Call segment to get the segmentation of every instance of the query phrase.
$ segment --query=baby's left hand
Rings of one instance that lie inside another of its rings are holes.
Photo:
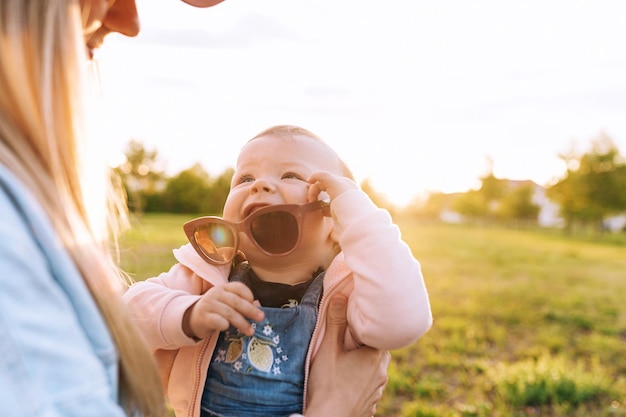
[[[319,171],[312,174],[308,181],[310,185],[308,192],[308,201],[312,202],[318,200],[320,192],[326,192],[329,196],[331,201],[333,200],[346,191],[359,188],[355,182],[349,178],[341,176],[325,171]]]

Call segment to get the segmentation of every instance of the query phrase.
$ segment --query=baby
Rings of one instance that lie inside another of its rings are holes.
[[[327,301],[331,294],[342,293],[348,297],[348,330],[344,340],[348,349],[364,345],[390,350],[407,346],[419,339],[432,325],[430,305],[420,266],[401,237],[388,212],[375,206],[366,194],[359,188],[347,166],[325,142],[308,130],[294,126],[275,126],[260,133],[247,143],[240,152],[222,217],[203,217],[186,222],[184,229],[191,243],[173,251],[178,262],[169,272],[133,285],[125,295],[125,300],[154,350],[171,403],[178,417],[284,416],[302,412],[306,405],[306,385],[309,366],[323,338]]]

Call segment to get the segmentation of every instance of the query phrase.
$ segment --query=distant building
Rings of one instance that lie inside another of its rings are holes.
[[[547,197],[546,188],[543,187],[530,180],[506,180],[508,188],[515,189],[524,186],[531,186],[533,190],[531,202],[540,208],[537,217],[537,224],[542,227],[560,228],[565,226],[565,222],[559,213],[561,207]],[[455,211],[451,208],[455,199],[459,197],[462,193],[453,193],[445,195],[443,206],[439,214],[440,220],[447,223],[462,223],[466,220],[463,215]],[[626,231],[626,213],[622,213],[605,219],[602,224],[604,230],[616,232]],[[492,204],[498,205],[497,201]]]
[[[550,200],[547,196],[546,189],[543,187],[530,180],[508,180],[508,186],[513,189],[523,186],[529,185],[533,187],[533,194],[531,199],[532,203],[539,207],[539,211],[537,219],[537,224],[542,227],[560,227],[564,226],[564,222],[562,218],[559,214],[559,205]]]
[[[443,210],[440,214],[440,220],[446,223],[451,223],[456,224],[463,223],[464,219],[464,217],[459,213],[449,210],[445,209],[447,210]]]
[[[606,218],[603,222],[603,226],[605,230],[614,231],[612,232],[626,231],[626,213]]]

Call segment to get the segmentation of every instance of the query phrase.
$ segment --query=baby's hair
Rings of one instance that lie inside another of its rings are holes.
[[[339,164],[339,168],[342,175],[355,181],[356,181],[352,172],[348,166],[330,146],[320,137],[307,129],[293,125],[276,125],[262,131],[249,140],[251,141],[260,137],[272,135],[288,139],[297,136],[304,136],[318,141],[326,146],[336,157]]]

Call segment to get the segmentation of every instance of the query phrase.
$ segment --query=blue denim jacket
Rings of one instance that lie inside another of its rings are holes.
[[[118,359],[116,349],[104,321],[69,255],[59,240],[40,205],[26,189],[4,166],[0,164],[0,410],[0,414],[13,417],[52,417],[61,416],[120,417],[126,415],[118,403]]]

